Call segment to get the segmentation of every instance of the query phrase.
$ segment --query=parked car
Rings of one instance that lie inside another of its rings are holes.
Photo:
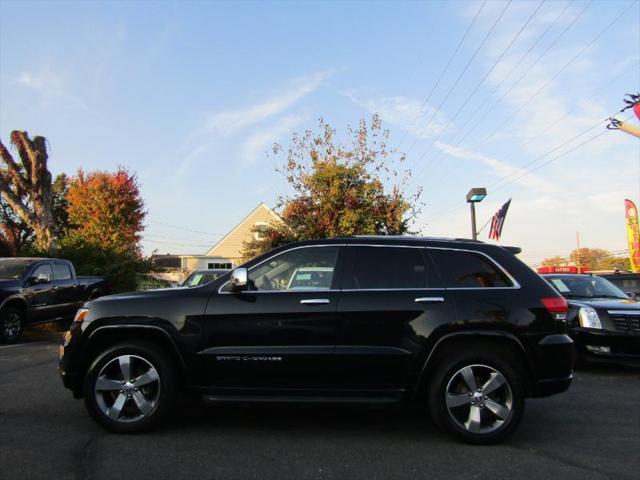
[[[194,287],[203,285],[208,283],[216,279],[229,272],[231,270],[221,269],[210,269],[206,270],[199,270],[192,272],[182,284],[181,287]]]
[[[570,335],[574,341],[579,360],[628,362],[640,364],[640,304],[630,298],[620,289],[604,278],[593,275],[574,275],[555,274],[543,276],[558,292],[567,298],[570,307],[567,319]]]
[[[68,260],[44,258],[1,258],[0,263],[0,339],[9,343],[17,341],[27,324],[43,322],[73,317],[78,308],[87,300],[94,299],[108,292],[108,285],[103,277],[77,277],[72,263]]]
[[[599,276],[608,280],[633,299],[640,298],[640,273],[614,271],[613,273],[606,273],[604,274],[598,273]]]
[[[406,400],[426,402],[437,425],[466,442],[486,444],[501,441],[517,429],[527,397],[542,397],[565,391],[572,381],[572,341],[566,334],[567,301],[513,254],[520,250],[470,241],[404,237],[342,237],[284,245],[211,282],[200,287],[114,295],[92,301],[79,311],[60,348],[60,372],[64,385],[84,401],[89,413],[103,428],[122,433],[136,432],[155,426],[168,412],[180,389],[196,390],[208,402],[265,401],[394,403]],[[322,272],[313,290],[290,280],[301,272]]]

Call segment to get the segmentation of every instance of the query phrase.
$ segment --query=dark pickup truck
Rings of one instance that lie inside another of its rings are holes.
[[[19,338],[26,324],[70,318],[84,302],[108,293],[107,281],[101,277],[77,277],[72,263],[68,260],[45,258],[1,258],[0,263],[0,340],[11,344]]]

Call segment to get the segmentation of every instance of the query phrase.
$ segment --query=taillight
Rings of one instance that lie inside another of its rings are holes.
[[[559,296],[557,297],[552,297],[542,298],[541,301],[544,306],[551,315],[557,320],[566,320],[568,309],[568,303],[564,297]]]

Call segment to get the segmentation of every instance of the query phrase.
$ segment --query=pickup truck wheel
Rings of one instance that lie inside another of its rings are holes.
[[[84,382],[84,398],[87,409],[93,418],[103,427],[117,433],[136,433],[152,428],[164,417],[174,404],[177,394],[177,379],[173,363],[155,345],[141,342],[121,344],[111,347],[96,358],[87,371]]]
[[[20,308],[12,307],[6,307],[0,314],[0,338],[6,343],[15,343],[22,334],[24,329],[25,319],[24,313]]]
[[[428,394],[430,411],[435,422],[440,428],[467,443],[478,444],[494,444],[502,441],[514,432],[522,417],[524,410],[524,397],[517,372],[504,357],[493,352],[478,350],[463,352],[454,352],[442,361],[435,371],[429,386]]]

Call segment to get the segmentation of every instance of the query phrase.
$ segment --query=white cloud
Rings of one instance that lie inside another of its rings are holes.
[[[68,77],[56,71],[49,66],[44,66],[37,70],[21,72],[15,80],[16,84],[29,89],[37,93],[40,97],[45,106],[62,106],[88,109],[86,103],[73,93]]]
[[[460,147],[451,145],[437,140],[435,147],[447,154],[456,158],[483,163],[489,167],[494,175],[500,178],[508,176],[513,182],[526,187],[548,192],[556,189],[549,181],[541,178],[535,174],[531,174],[521,177],[521,169],[498,159]]]
[[[384,121],[399,126],[415,137],[421,139],[427,139],[437,136],[442,130],[446,124],[446,117],[440,112],[436,113],[436,109],[428,105],[423,107],[424,102],[418,99],[400,96],[384,97],[365,99],[360,98],[352,92],[343,92],[344,95],[356,104],[372,113],[378,113]]]
[[[259,124],[290,109],[303,98],[315,92],[334,72],[334,70],[318,72],[294,79],[279,92],[268,97],[254,104],[236,109],[209,112],[204,115],[204,122],[190,134],[179,154],[181,158],[177,169],[179,173],[185,174],[193,163],[213,147],[221,143],[221,138]],[[300,117],[296,115],[287,115],[279,120],[273,125],[248,137],[240,147],[243,161],[247,163],[252,163],[270,143],[296,126],[300,121]]]
[[[245,164],[252,164],[258,161],[265,152],[272,144],[285,135],[290,134],[296,127],[302,123],[303,117],[299,115],[289,115],[279,119],[276,123],[265,129],[256,132],[248,136],[241,146],[242,159]]]
[[[301,99],[317,90],[322,84],[333,72],[328,70],[295,79],[280,92],[256,104],[236,109],[210,112],[206,114],[203,125],[194,132],[194,136],[201,136],[213,134],[230,134],[248,126],[256,124],[270,117],[284,112]]]

